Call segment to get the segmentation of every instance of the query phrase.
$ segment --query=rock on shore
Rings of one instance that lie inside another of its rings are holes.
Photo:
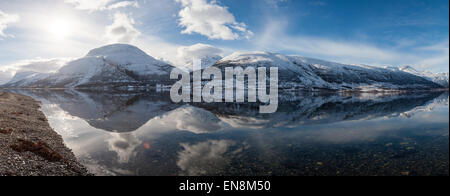
[[[76,159],[72,151],[65,146],[62,137],[55,132],[50,126],[45,116],[40,110],[40,103],[29,97],[12,93],[6,93],[0,92],[0,176],[83,176],[90,175],[87,171]]]

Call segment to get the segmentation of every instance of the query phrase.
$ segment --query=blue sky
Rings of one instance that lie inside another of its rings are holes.
[[[0,74],[13,70],[17,70],[25,64],[58,59],[67,59],[81,57],[91,49],[107,44],[120,42],[136,45],[151,55],[177,64],[189,55],[208,52],[227,55],[235,51],[265,51],[304,56],[352,64],[366,64],[378,66],[396,66],[411,65],[419,70],[429,70],[435,72],[448,72],[449,56],[449,0],[443,0],[209,0],[54,0],[16,0],[14,1],[0,1]],[[49,66],[48,71],[54,71],[59,65]],[[203,44],[196,47],[191,46],[199,43]]]

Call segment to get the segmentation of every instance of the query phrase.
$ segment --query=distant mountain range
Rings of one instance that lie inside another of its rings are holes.
[[[240,66],[244,68],[249,67],[279,67],[279,87],[285,89],[350,91],[375,91],[398,90],[425,90],[441,88],[448,88],[449,73],[441,74],[435,74],[428,72],[421,73],[410,67],[396,68],[382,68],[363,65],[348,65],[297,56],[290,56],[265,52],[250,52],[246,53],[234,53],[224,58],[217,56],[209,56],[202,58],[202,67],[214,66],[220,68]],[[18,72],[11,81],[0,87],[7,88],[69,88],[73,89],[82,88],[104,89],[115,88],[123,89],[134,88],[150,88],[159,85],[170,85],[177,81],[169,79],[170,71],[175,67],[165,62],[153,58],[135,46],[123,44],[114,44],[91,50],[85,57],[69,62],[54,74],[46,74],[34,72]],[[186,67],[192,67],[192,63],[186,63]]]
[[[235,53],[219,61],[214,65],[222,69],[229,66],[256,67],[279,67],[279,83],[280,88],[289,89],[305,89],[312,90],[317,89],[340,90],[371,91],[378,90],[398,90],[443,88],[441,85],[419,76],[399,70],[395,70],[362,65],[350,65],[335,63],[314,59],[297,56],[289,56],[265,52],[253,52],[249,53]]]
[[[447,88],[449,87],[449,73],[432,73],[428,71],[424,72],[420,72],[413,68],[409,66],[405,66],[400,68],[398,68],[402,71],[416,75],[424,78],[434,82],[443,86]]]

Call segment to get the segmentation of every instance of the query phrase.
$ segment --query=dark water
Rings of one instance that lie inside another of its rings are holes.
[[[43,110],[55,130],[62,135],[68,147],[72,149],[79,160],[88,167],[91,172],[100,175],[234,175],[238,176],[269,175],[449,175],[449,92],[392,95],[380,94],[365,94],[351,95],[287,93],[281,96],[279,111],[274,114],[259,114],[257,105],[216,104],[204,105],[172,104],[167,93],[104,94],[106,93],[67,91],[19,91],[43,102]]]

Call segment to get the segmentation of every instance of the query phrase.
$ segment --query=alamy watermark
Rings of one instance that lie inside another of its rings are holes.
[[[226,67],[224,73],[226,78],[223,78],[221,69],[212,66],[202,70],[201,60],[195,58],[193,62],[192,80],[191,84],[191,75],[188,71],[177,68],[173,69],[169,78],[175,80],[180,80],[174,84],[170,91],[171,100],[176,103],[183,102],[187,103],[192,102],[198,103],[202,102],[211,103],[222,103],[224,102],[229,103],[233,102],[242,103],[246,102],[245,95],[247,91],[247,102],[252,103],[261,102],[260,109],[260,113],[275,113],[278,108],[278,67],[270,67],[270,77],[267,78],[267,67],[259,67],[256,69],[252,67],[243,68],[238,66],[234,67]],[[209,80],[205,84],[203,80]],[[266,87],[269,82],[269,88]],[[245,84],[248,84],[246,89]],[[247,76],[247,82],[245,80]]]

